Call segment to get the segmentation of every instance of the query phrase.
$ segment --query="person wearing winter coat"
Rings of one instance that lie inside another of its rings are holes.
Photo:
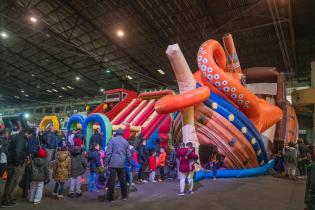
[[[305,193],[305,203],[306,207],[305,210],[315,210],[315,165],[313,164],[308,167],[307,173],[307,177]]]
[[[195,153],[191,142],[188,142],[185,147],[181,148],[178,150],[176,155],[179,160],[179,168],[180,186],[180,190],[178,194],[177,195],[181,196],[185,195],[184,191],[185,187],[185,183],[186,179],[188,180],[189,188],[188,194],[192,194],[193,192],[193,178],[195,167],[194,169],[194,164],[197,159],[198,159],[198,155],[196,154]]]
[[[97,170],[100,166],[101,167],[99,151],[100,149],[100,145],[96,143],[94,144],[92,144],[91,147],[90,151],[87,153],[87,157],[90,164],[90,173],[88,189],[89,192],[96,192],[98,191],[96,185],[96,176]]]
[[[62,199],[63,197],[64,185],[66,181],[70,178],[71,168],[71,156],[66,147],[62,147],[60,151],[57,152],[56,157],[56,158],[53,169],[53,178],[55,181],[55,185],[53,193],[54,196],[57,196],[58,199]]]
[[[76,140],[78,141],[74,141],[74,147],[70,150],[71,158],[71,165],[70,182],[69,193],[68,195],[70,198],[83,196],[82,195],[81,188],[81,179],[85,172],[87,167],[87,162],[83,149],[83,143],[81,139]]]
[[[122,129],[118,129],[115,136],[108,142],[105,158],[106,156],[106,164],[108,167],[110,174],[108,187],[107,200],[111,202],[112,201],[113,201],[114,196],[115,182],[116,178],[116,174],[118,174],[118,178],[120,183],[122,199],[126,200],[128,195],[126,179],[125,164],[126,158],[128,161],[128,166],[131,166],[132,160],[128,141],[127,140],[123,138],[123,131]]]
[[[47,154],[48,153],[44,150],[46,149],[41,148],[34,157],[32,161],[31,162],[31,180],[29,198],[29,202],[33,203],[34,204],[38,204],[42,201],[41,200],[43,193],[44,183],[49,181],[49,163],[47,159],[46,160]]]
[[[309,162],[309,157],[310,151],[308,147],[305,144],[303,139],[299,139],[298,142],[298,148],[300,157],[299,158],[298,163],[298,167],[300,176],[304,176],[305,174],[305,168],[306,166]]]
[[[13,135],[12,136],[8,149],[7,164],[7,174],[8,174],[1,203],[2,207],[11,207],[15,205],[15,202],[13,202],[12,194],[18,183],[19,177],[20,177],[23,170],[23,166],[26,160],[27,160],[28,152],[28,147],[27,145],[29,140],[32,136],[33,134],[33,130],[31,129],[26,129],[21,132],[17,133]]]
[[[54,158],[57,145],[57,136],[56,136],[54,127],[51,126],[44,134],[43,136],[43,140],[44,146],[47,152],[47,157],[48,161],[53,161]]]
[[[135,191],[136,190],[135,185],[133,182],[133,173],[134,169],[139,169],[141,167],[139,163],[138,162],[136,149],[131,145],[129,146],[132,158],[132,163],[133,164],[129,165],[129,162],[127,157],[125,163],[126,175],[128,183],[129,191],[133,190],[132,189],[133,186]]]
[[[157,163],[156,158],[156,153],[155,151],[151,151],[151,154],[149,158],[149,171],[150,169],[149,180],[151,182],[156,182],[155,178],[156,174],[157,165],[156,161]]]
[[[174,148],[171,148],[168,158],[168,179],[175,179],[176,177],[176,153],[177,147],[178,146],[174,145]]]
[[[157,166],[159,171],[160,177],[159,176],[159,181],[161,181],[165,179],[164,172],[164,168],[166,165],[166,153],[164,149],[165,148],[160,148],[160,150],[158,158]]]
[[[0,178],[1,178],[6,170],[7,164],[8,149],[10,140],[10,135],[8,130],[2,130],[0,137]]]
[[[147,183],[147,182],[144,178],[144,171],[146,164],[147,166],[148,159],[146,147],[146,141],[144,141],[141,132],[138,137],[137,155],[137,157],[138,161],[141,166],[139,169],[138,174],[138,181],[143,183]]]
[[[91,137],[90,139],[90,143],[89,147],[91,147],[91,145],[97,143],[95,144],[99,144],[102,149],[102,136],[99,130],[100,129],[95,129],[94,133]]]
[[[284,163],[286,176],[290,178],[295,179],[295,176],[298,163],[298,158],[299,154],[297,149],[293,143],[289,143],[284,149]]]

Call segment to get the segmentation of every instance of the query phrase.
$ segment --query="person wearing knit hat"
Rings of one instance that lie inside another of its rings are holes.
[[[83,142],[81,138],[75,138],[74,141],[74,146],[76,146],[81,147],[83,143]]]
[[[128,141],[124,138],[123,137],[123,130],[121,129],[117,129],[115,137],[111,138],[107,146],[106,155],[105,154],[106,160],[106,165],[108,165],[110,174],[108,188],[107,197],[107,201],[113,201],[114,197],[116,174],[118,174],[118,178],[120,183],[122,199],[126,200],[128,195],[127,188],[126,176],[125,167],[126,159],[127,161],[127,167],[131,166],[132,160],[131,154]]]
[[[34,204],[39,204],[41,200],[43,193],[43,191],[44,183],[49,182],[49,162],[46,157],[47,157],[47,153],[45,149],[44,148],[40,148],[35,158],[32,160],[31,165],[31,178],[30,191],[29,202],[33,203]]]

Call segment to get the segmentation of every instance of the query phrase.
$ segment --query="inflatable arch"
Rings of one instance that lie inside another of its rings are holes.
[[[67,131],[69,132],[72,130],[76,129],[77,123],[79,123],[82,125],[83,131],[86,137],[86,150],[89,150],[90,139],[92,135],[93,126],[96,122],[100,127],[100,128],[103,133],[103,137],[101,146],[103,150],[104,150],[112,134],[112,126],[108,118],[104,115],[99,113],[95,113],[88,116],[87,116],[83,114],[75,114],[71,116],[68,122],[67,127]]]
[[[86,115],[82,114],[75,114],[71,116],[68,121],[67,126],[67,130],[68,132],[76,129],[77,127],[77,123],[81,124],[83,128],[83,124],[86,118]]]
[[[59,130],[60,128],[59,122],[57,116],[44,116],[44,117],[41,121],[39,127],[41,131],[42,129],[42,131],[46,129],[46,127],[49,123],[53,123],[52,124],[55,130]]]
[[[83,123],[83,130],[86,136],[86,150],[89,150],[90,139],[92,135],[93,125],[93,124],[98,123],[102,132],[103,132],[103,138],[101,144],[102,149],[105,150],[106,145],[108,142],[112,134],[112,126],[109,120],[105,115],[97,113],[96,113],[88,116]]]

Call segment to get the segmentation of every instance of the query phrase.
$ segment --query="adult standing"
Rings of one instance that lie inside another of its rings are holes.
[[[137,157],[138,161],[140,165],[140,167],[138,171],[138,181],[143,183],[147,183],[147,182],[144,178],[144,171],[146,164],[147,166],[148,160],[148,156],[146,150],[146,141],[144,141],[142,133],[141,132],[138,136],[137,143],[138,141],[137,152],[138,152]]]
[[[127,185],[126,181],[125,162],[127,158],[129,166],[131,166],[132,159],[131,154],[129,147],[129,144],[126,139],[123,138],[123,131],[122,129],[118,129],[115,136],[109,141],[106,152],[106,161],[110,174],[109,182],[108,187],[107,200],[111,202],[114,198],[115,183],[116,177],[116,173],[118,174],[118,178],[120,183],[122,197],[122,201],[127,199]]]
[[[298,148],[300,157],[298,161],[298,167],[300,175],[300,176],[304,176],[305,174],[306,165],[307,165],[309,161],[308,162],[308,158],[309,152],[310,152],[308,148],[305,144],[303,139],[299,139],[298,142]]]
[[[181,148],[178,150],[176,155],[179,160],[179,170],[180,186],[180,190],[178,194],[177,195],[181,196],[185,195],[184,191],[185,187],[185,183],[186,179],[188,180],[189,188],[188,194],[192,194],[193,192],[193,179],[194,171],[195,169],[194,164],[198,158],[198,156],[195,152],[191,142],[188,142],[185,147]]]
[[[306,185],[305,198],[305,202],[306,208],[304,209],[309,210],[315,210],[315,165],[313,165],[313,166],[309,168],[308,173]]]
[[[28,152],[28,139],[31,139],[33,135],[33,130],[31,129],[26,129],[22,131],[24,132],[20,132],[12,136],[12,138],[8,148],[7,168],[7,172],[8,174],[2,199],[2,207],[10,207],[16,204],[13,201],[12,194],[18,183],[18,179],[21,174],[23,170],[23,166],[27,158]]]
[[[47,154],[47,159],[48,161],[52,161],[54,159],[54,155],[56,150],[57,144],[57,137],[54,131],[55,130],[53,126],[52,126],[44,133],[43,137],[44,147],[46,148]]]
[[[102,136],[99,129],[95,129],[93,134],[90,139],[89,146],[91,147],[92,144],[96,144],[95,143],[100,145],[102,149],[103,144],[102,146]]]
[[[298,151],[294,144],[293,143],[289,143],[284,149],[284,164],[285,168],[286,176],[290,178],[295,179],[296,170],[298,162]]]

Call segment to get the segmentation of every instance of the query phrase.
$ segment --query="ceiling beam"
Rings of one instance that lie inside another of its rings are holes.
[[[1,43],[0,45],[5,48],[5,50],[9,51],[10,52],[15,55],[16,55],[32,64],[40,69],[41,69],[50,74],[59,79],[67,84],[70,82],[66,80],[62,77],[46,68],[29,59],[28,57],[24,56],[19,53],[12,50]],[[71,82],[71,86],[73,86],[77,89],[78,89],[89,96],[94,96],[88,92],[84,89],[76,85],[73,85]],[[54,86],[53,85],[47,82],[45,83],[47,83],[52,86]]]
[[[142,70],[151,77],[153,78],[157,77],[154,75],[148,70],[140,63],[134,58],[122,47],[115,43],[115,41],[111,38],[94,24],[94,23],[79,12],[69,1],[65,0],[58,0],[69,8],[84,21],[89,24],[92,28],[100,33],[110,42],[115,46],[116,46],[118,50],[122,52],[123,54],[127,55],[130,60],[138,66],[139,66],[141,70]],[[167,86],[169,85],[165,83],[158,80],[155,80],[162,86]]]

